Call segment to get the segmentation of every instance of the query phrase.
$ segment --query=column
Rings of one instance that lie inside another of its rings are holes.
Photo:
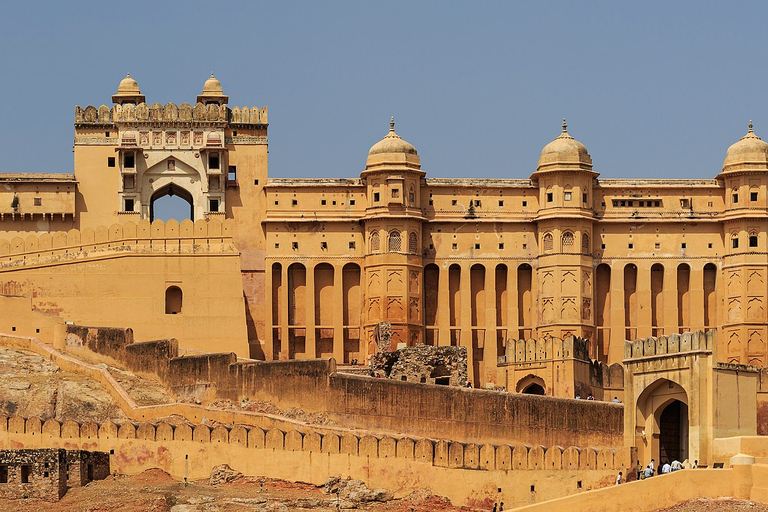
[[[677,267],[674,263],[670,263],[664,266],[663,312],[663,319],[664,335],[669,335],[678,332],[678,317],[677,276]]]
[[[610,305],[610,342],[608,348],[608,364],[622,361],[624,357],[624,342],[626,337],[625,320],[624,295],[624,263],[618,263],[611,266]]]
[[[343,266],[334,266],[334,303],[338,306],[333,309],[333,357],[339,365],[346,363],[344,349],[344,327],[343,323],[345,302],[344,301],[343,276]]]
[[[644,260],[642,266],[637,263],[637,302],[638,306],[637,315],[637,338],[644,338],[652,335],[652,311],[651,302],[652,298],[651,289],[651,272],[650,268]]]
[[[282,265],[281,271],[282,283],[280,296],[279,300],[281,305],[280,314],[281,342],[280,360],[289,360],[289,298],[291,283],[289,282],[288,275],[288,266],[287,262]]]
[[[507,283],[507,341],[512,340],[517,340],[519,337],[519,316],[518,291],[518,262],[511,262],[508,264]]]
[[[273,304],[274,299],[273,294],[273,270],[272,263],[268,259],[265,263],[265,288],[266,292],[265,317],[265,331],[263,352],[267,361],[274,360],[275,353],[273,354],[274,341]]]
[[[308,264],[306,272],[306,317],[305,358],[317,358],[316,347],[316,333],[315,326],[316,322],[315,313],[315,264]]]
[[[690,331],[704,330],[704,297],[703,268],[697,264],[696,267],[691,266],[689,282],[690,306],[689,316],[690,320]]]
[[[450,346],[450,299],[449,295],[450,291],[449,282],[449,266],[445,263],[439,267],[438,284],[437,318],[438,336],[438,346]]]
[[[483,377],[484,382],[497,382],[496,374],[497,366],[497,314],[496,303],[497,301],[495,283],[496,279],[496,267],[492,265],[485,268],[485,281],[484,285],[485,305],[485,338],[483,354]]]
[[[474,376],[474,358],[472,338],[471,311],[471,282],[470,263],[465,263],[461,265],[460,288],[460,313],[459,315],[460,341],[461,346],[467,347],[467,359],[469,379],[476,388],[480,383],[475,381]]]

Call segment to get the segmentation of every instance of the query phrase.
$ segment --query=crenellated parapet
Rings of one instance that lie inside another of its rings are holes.
[[[589,340],[576,336],[570,336],[565,339],[550,337],[538,339],[520,340],[508,340],[506,354],[499,362],[503,364],[520,363],[531,363],[564,359],[575,359],[591,363],[588,350]]]
[[[678,334],[672,334],[668,336],[649,337],[625,342],[625,350],[624,359],[625,363],[646,358],[653,358],[676,357],[684,353],[697,352],[705,352],[711,354],[716,348],[716,335],[717,331],[713,329],[706,332],[700,330]]]
[[[231,109],[225,105],[196,103],[194,106],[186,102],[178,105],[170,102],[163,105],[156,103],[149,105],[143,102],[135,105],[130,103],[122,104],[116,104],[111,107],[104,105],[99,106],[89,105],[84,108],[79,105],[75,107],[75,125],[92,126],[115,125],[123,123],[170,123],[177,124],[192,123],[196,124],[205,123],[227,123],[235,125],[255,125],[266,126],[268,122],[268,107],[235,107]]]
[[[166,222],[157,219],[151,223],[147,220],[98,227],[29,235],[25,238],[0,239],[0,269],[22,265],[41,264],[62,258],[69,259],[84,256],[98,252],[132,251],[139,252],[175,252],[182,253],[209,252],[237,253],[232,241],[233,221],[229,219],[220,219],[215,216],[193,222],[188,219],[181,222],[172,219]]]

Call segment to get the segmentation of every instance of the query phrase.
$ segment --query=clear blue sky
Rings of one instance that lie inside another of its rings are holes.
[[[541,148],[559,133],[562,116],[568,117],[569,132],[587,146],[603,178],[633,177],[713,178],[719,171],[727,148],[746,132],[749,119],[754,119],[756,134],[768,137],[768,105],[765,96],[768,2],[443,2],[261,2],[133,1],[127,2],[5,2],[0,20],[0,46],[3,155],[0,171],[71,172],[74,106],[107,103],[127,71],[136,78],[148,102],[193,101],[212,70],[221,81],[232,106],[269,106],[270,170],[271,177],[355,177],[363,168],[368,148],[386,133],[390,116],[396,116],[398,134],[416,146],[429,177],[527,178],[535,168]]]

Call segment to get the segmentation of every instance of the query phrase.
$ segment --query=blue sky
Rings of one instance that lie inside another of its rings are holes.
[[[534,170],[541,148],[559,134],[562,116],[568,117],[569,132],[587,146],[603,178],[636,177],[712,178],[719,172],[727,147],[746,133],[748,121],[754,119],[756,134],[768,137],[768,105],[765,98],[768,3],[748,2],[398,2],[206,2],[16,2],[4,4],[0,27],[2,118],[0,129],[5,149],[0,171],[72,172],[72,127],[75,105],[107,103],[127,71],[137,80],[148,102],[193,101],[212,70],[221,81],[232,106],[269,106],[270,172],[271,177],[355,177],[363,169],[368,148],[386,133],[390,116],[395,115],[398,133],[418,148],[424,170],[432,177],[528,178]]]

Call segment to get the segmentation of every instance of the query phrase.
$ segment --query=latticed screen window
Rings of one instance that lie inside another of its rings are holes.
[[[585,232],[582,236],[582,251],[585,252],[590,252],[590,242],[589,235]]]
[[[545,251],[551,251],[553,248],[553,238],[552,234],[548,233],[544,235],[543,242],[543,247]]]
[[[401,252],[401,237],[400,232],[394,231],[389,234],[388,244],[389,252]]]
[[[371,234],[370,241],[370,248],[371,252],[375,252],[380,250],[380,243],[379,234],[376,230]]]
[[[415,254],[417,251],[417,236],[415,232],[411,232],[409,235],[409,253]]]
[[[574,237],[573,233],[567,232],[562,235],[562,246],[564,251],[572,249],[572,248],[574,244]]]

